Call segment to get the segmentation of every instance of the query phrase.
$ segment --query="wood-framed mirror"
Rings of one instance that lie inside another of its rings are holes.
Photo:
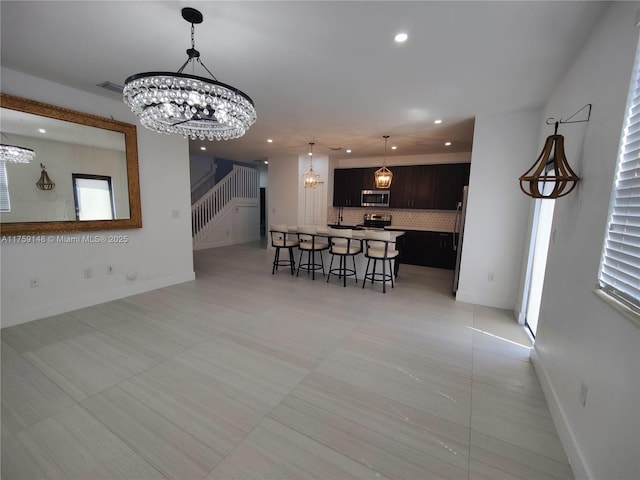
[[[136,126],[126,123],[6,94],[0,92],[0,121],[1,143],[32,149],[35,153],[35,159],[27,164],[0,160],[0,196],[5,196],[0,214],[0,234],[3,236],[142,228]],[[43,166],[56,187],[45,191],[36,185],[42,173]],[[102,185],[88,181],[81,184],[76,180],[80,177],[87,179],[110,179]]]

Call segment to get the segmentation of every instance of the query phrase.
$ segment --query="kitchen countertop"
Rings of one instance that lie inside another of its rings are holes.
[[[440,229],[436,227],[421,227],[415,226],[399,225],[393,224],[393,225],[385,227],[385,229],[390,230],[414,231],[430,232],[453,233],[451,230],[445,229]]]

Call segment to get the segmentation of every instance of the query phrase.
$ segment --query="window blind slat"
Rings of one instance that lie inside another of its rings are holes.
[[[640,314],[640,42],[637,50],[628,100],[619,156],[616,169],[615,182],[610,209],[607,232],[604,240],[598,280],[598,286],[604,291]]]

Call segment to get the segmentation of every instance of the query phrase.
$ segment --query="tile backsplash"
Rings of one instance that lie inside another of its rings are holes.
[[[444,210],[390,209],[349,208],[345,207],[342,214],[342,224],[358,224],[362,223],[364,214],[373,213],[378,213],[392,216],[392,226],[410,227],[427,230],[450,232],[454,231],[456,219],[456,211]],[[329,207],[327,217],[328,223],[337,223],[338,219],[338,207]]]

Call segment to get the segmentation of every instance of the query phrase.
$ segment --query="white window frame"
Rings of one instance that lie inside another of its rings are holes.
[[[598,274],[598,283],[594,292],[628,317],[640,325],[640,245],[640,40],[635,58],[617,163],[607,225]]]

